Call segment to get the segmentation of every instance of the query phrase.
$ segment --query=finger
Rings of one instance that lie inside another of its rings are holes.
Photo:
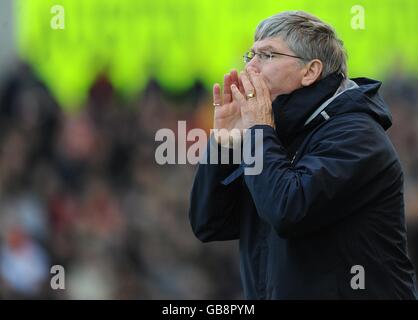
[[[238,79],[239,85],[238,87],[240,91],[243,95],[245,95],[245,91],[243,86],[241,78],[239,77]]]
[[[238,74],[236,70],[234,69],[233,69],[230,74],[231,80],[231,85],[234,84],[238,87],[239,83],[238,85]]]
[[[236,70],[232,70],[231,73],[232,84],[235,84],[238,88],[242,94],[245,94],[242,84],[242,83],[240,79],[237,71]]]
[[[255,89],[248,77],[246,73],[247,72],[241,72],[241,79],[245,93],[246,94],[252,93],[256,93]]]
[[[221,94],[221,88],[219,84],[217,83],[215,83],[213,87],[213,104],[216,105],[221,105],[222,101]]]
[[[223,98],[223,102],[224,104],[229,103],[232,101],[232,97],[231,90],[230,85],[231,87],[231,78],[229,74],[226,74],[224,77],[224,83]]]
[[[255,73],[256,76],[259,80],[260,85],[262,89],[266,95],[270,96],[270,90],[264,77],[261,73]]]
[[[250,82],[251,82],[255,89],[258,95],[264,95],[266,94],[265,89],[265,87],[262,82],[263,82],[258,74],[257,74],[253,71],[249,71],[248,73]]]
[[[265,81],[262,75],[253,71],[249,72],[250,79],[253,84],[255,88],[257,93],[257,97],[259,104],[269,109],[271,109],[271,99],[270,90],[269,90]]]
[[[245,95],[242,95],[238,88],[234,83],[231,87],[232,94],[233,98],[241,107],[245,107],[247,102],[244,96]]]
[[[240,92],[244,95],[245,95],[245,91],[243,87],[242,82],[239,76],[237,71],[235,70],[233,70],[234,82],[238,88]]]

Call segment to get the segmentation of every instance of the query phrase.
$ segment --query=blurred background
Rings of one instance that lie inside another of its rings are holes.
[[[405,195],[410,251],[414,264],[418,267],[418,75],[418,4],[415,0],[343,1],[325,0],[259,1],[217,0],[0,0],[0,298],[37,299],[241,299],[237,242],[202,244],[195,238],[188,224],[188,203],[195,167],[191,165],[157,165],[154,156],[156,131],[162,128],[177,130],[177,121],[187,121],[187,128],[210,129],[212,122],[211,85],[232,68],[243,69],[242,54],[251,46],[255,27],[262,19],[284,10],[301,9],[318,16],[334,26],[345,44],[349,55],[349,77],[365,76],[383,81],[382,92],[392,111],[394,123],[389,134],[399,154],[405,174]],[[52,290],[50,268],[58,264],[65,268],[65,290]]]

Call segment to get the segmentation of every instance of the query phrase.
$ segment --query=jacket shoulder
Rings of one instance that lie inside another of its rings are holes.
[[[311,144],[313,144],[326,141],[332,142],[337,144],[346,142],[371,145],[375,146],[382,145],[386,147],[391,144],[391,143],[383,127],[374,120],[372,116],[366,113],[358,112],[339,114],[331,117],[314,131],[311,137]]]

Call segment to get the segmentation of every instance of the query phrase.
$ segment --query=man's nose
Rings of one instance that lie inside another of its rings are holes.
[[[259,73],[260,71],[260,63],[257,58],[258,57],[254,57],[253,59],[246,64],[245,69],[248,73],[250,71],[248,70],[253,70],[254,72]]]

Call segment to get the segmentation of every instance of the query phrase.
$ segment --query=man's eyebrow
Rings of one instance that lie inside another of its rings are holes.
[[[266,50],[277,51],[274,47],[270,45],[265,45],[267,46],[262,46],[257,49],[259,50]],[[255,51],[254,47],[250,50]]]

